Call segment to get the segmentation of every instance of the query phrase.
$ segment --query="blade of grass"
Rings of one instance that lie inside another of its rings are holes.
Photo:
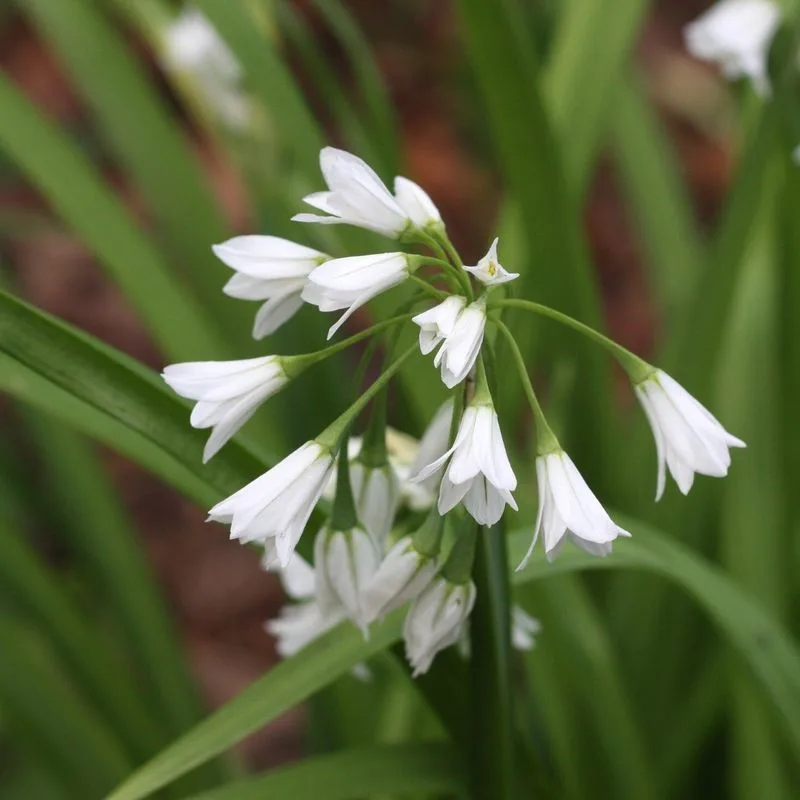
[[[170,734],[177,735],[200,718],[200,705],[194,685],[179,647],[168,614],[137,540],[137,533],[128,519],[102,467],[88,445],[72,432],[38,415],[28,413],[26,422],[37,444],[44,471],[43,480],[54,489],[50,498],[59,511],[59,531],[87,566],[107,610],[112,612],[122,631],[130,663],[137,664],[149,697],[149,706],[159,717],[162,727]]]
[[[57,673],[52,655],[23,626],[8,618],[5,613],[0,616],[0,638],[3,642],[3,655],[0,659],[0,700],[6,712],[31,744],[40,762],[59,777],[59,783],[70,788],[73,797],[100,797],[130,770],[130,762],[118,746],[110,729],[106,728],[72,691],[62,675]]]
[[[778,445],[780,435],[776,422],[779,418],[777,308],[776,242],[774,232],[778,211],[769,202],[761,208],[764,221],[756,250],[747,260],[732,304],[730,328],[720,362],[719,408],[726,422],[748,443],[747,457],[734,463],[724,486],[720,547],[722,560],[732,575],[767,607],[777,620],[784,619],[787,601],[785,555],[791,548],[783,513]],[[731,666],[732,706],[730,710],[732,729],[731,785],[739,798],[751,797],[754,791],[777,797],[791,794],[776,741],[774,725],[739,665]],[[759,386],[758,394],[752,391],[753,386]]]
[[[125,680],[122,666],[115,662],[104,643],[99,640],[87,626],[68,596],[63,592],[57,578],[46,570],[31,549],[23,542],[19,533],[9,530],[6,523],[0,519],[0,591],[14,602],[48,639],[67,667],[84,697],[91,702],[96,713],[102,716],[111,731],[115,731],[130,753],[137,759],[147,757],[166,738],[143,708],[132,685]]]
[[[109,796],[108,800],[135,800],[148,796],[231,746],[344,674],[357,663],[384,649],[401,635],[401,615],[395,612],[386,622],[372,630],[369,640],[365,641],[360,632],[350,625],[340,626],[313,642],[296,655],[275,667],[232,700],[162,752],[154,759],[136,771]]]
[[[598,148],[617,109],[613,101],[620,85],[620,77],[634,44],[637,32],[649,7],[649,0],[619,0],[610,14],[606,0],[585,0],[567,6],[560,21],[550,60],[544,92],[555,128],[566,136],[562,152],[571,186],[578,196],[582,196],[591,175],[591,168]]]
[[[353,16],[340,0],[313,0],[314,5],[323,17],[347,56],[368,115],[367,129],[371,132],[379,152],[379,163],[383,171],[390,174],[396,172],[401,162],[398,134],[398,125],[391,100],[380,69],[375,60],[370,44]]]
[[[264,775],[235,783],[196,796],[191,800],[259,800],[266,797],[290,797],[294,800],[318,800],[320,788],[324,786],[325,800],[350,800],[355,797],[368,797],[419,794],[439,794],[462,797],[466,795],[466,786],[461,765],[453,749],[446,744],[431,742],[355,749],[317,757],[274,770]]]
[[[641,240],[647,251],[651,278],[661,307],[670,318],[684,307],[700,277],[702,248],[688,193],[680,175],[676,156],[657,116],[645,96],[639,78],[627,75],[617,90],[612,130],[614,158],[619,169],[629,206],[638,224]]]
[[[681,587],[702,609],[716,626],[749,672],[764,699],[768,700],[774,717],[780,724],[796,763],[800,763],[800,650],[777,621],[749,594],[715,568],[669,537],[640,521],[616,515],[617,521],[633,534],[633,538],[617,546],[613,554],[604,559],[573,553],[560,554],[558,561],[551,564],[540,558],[533,559],[525,570],[515,574],[514,579],[518,584],[577,570],[602,570],[622,567],[641,569],[655,573]],[[511,563],[522,556],[529,543],[529,532],[514,537],[510,543]]]
[[[188,468],[164,451],[161,447],[107,413],[71,394],[4,353],[0,353],[0,390],[36,409],[44,411],[54,419],[100,442],[131,459],[195,502],[201,505],[212,505],[219,496],[218,491]],[[7,512],[9,505],[4,501],[1,505]]]
[[[0,291],[0,350],[90,405],[115,418],[157,445],[221,495],[235,491],[265,469],[267,461],[233,441],[208,464],[201,466],[205,432],[189,428],[186,421],[186,406],[173,395],[158,377],[140,364],[87,335],[43,313]]]
[[[529,41],[520,38],[525,24],[520,24],[519,9],[512,0],[492,5],[478,0],[459,0],[457,6],[467,49],[486,111],[486,120],[494,139],[501,169],[525,231],[528,263],[516,266],[523,275],[517,288],[522,295],[539,298],[543,303],[557,307],[597,328],[601,322],[597,290],[581,235],[579,214],[563,175],[561,156],[539,92],[539,69]],[[583,470],[602,494],[608,481],[607,470],[602,462],[615,427],[609,404],[609,371],[599,352],[566,338],[548,339],[556,354],[566,351],[574,358],[589,389],[574,393],[570,434],[564,443],[576,454]],[[529,336],[519,342],[527,360]]]
[[[210,245],[226,238],[226,226],[210,190],[208,178],[202,175],[198,161],[191,151],[191,142],[181,131],[173,113],[158,96],[157,89],[143,74],[122,37],[93,0],[65,0],[56,4],[43,0],[17,0],[58,53],[78,89],[88,102],[102,136],[132,178],[157,223],[160,237],[190,286],[196,289],[197,298],[209,312],[208,320],[222,326],[226,340],[249,346],[250,340],[236,301],[223,295],[220,290],[229,272],[212,254]]]
[[[7,77],[0,74],[0,146],[43,194],[57,213],[72,227],[124,291],[158,342],[170,356],[178,360],[196,357],[209,358],[219,357],[224,351],[187,293],[171,276],[161,257],[137,228],[121,204],[82,155],[20,92]]]

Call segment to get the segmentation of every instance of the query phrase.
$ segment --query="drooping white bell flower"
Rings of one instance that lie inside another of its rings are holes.
[[[265,301],[256,315],[253,328],[253,337],[259,340],[272,333],[292,317],[300,308],[303,302],[301,294],[310,273],[329,258],[326,254],[279,237],[254,235],[236,236],[211,248],[221,261],[236,272],[222,289],[224,293],[236,299]]]
[[[441,457],[448,449],[453,412],[453,400],[448,398],[439,408],[420,439],[414,459],[405,475],[405,479],[401,484],[401,491],[409,506],[415,510],[421,510],[429,507],[433,504],[439,484],[438,469],[420,479],[420,474],[424,468]]]
[[[486,255],[480,260],[476,266],[465,266],[464,270],[472,274],[485,285],[490,286],[500,285],[511,281],[519,277],[519,273],[510,273],[503,268],[499,261],[497,254],[497,246],[500,238],[495,238]]]
[[[441,456],[426,467],[418,474],[417,479],[422,480],[431,476],[449,460],[449,464],[441,482],[438,504],[439,513],[444,515],[461,502],[478,523],[485,526],[495,525],[501,517],[506,504],[517,510],[517,505],[511,493],[518,486],[505,449],[497,415],[491,402],[473,402],[465,411],[453,445]]]
[[[326,262],[311,272],[302,294],[303,299],[323,311],[348,309],[328,331],[328,340],[332,337],[343,323],[359,308],[379,294],[403,282],[413,270],[413,258],[404,253],[396,252],[334,259]]]
[[[315,541],[314,556],[316,575],[316,603],[324,610],[343,607],[347,615],[366,633],[368,622],[366,611],[362,601],[362,593],[376,572],[380,562],[380,552],[367,532],[357,527],[344,532],[325,527],[318,534]]]
[[[231,525],[231,537],[244,543],[274,539],[277,558],[282,568],[287,565],[306,524],[329,479],[334,462],[330,448],[314,440],[301,446],[267,472],[209,510],[209,520]]]
[[[428,671],[437,653],[459,641],[465,624],[473,608],[476,597],[476,588],[473,582],[454,584],[442,577],[436,577],[412,603],[405,620],[403,633],[407,658],[412,668],[414,678]]]
[[[240,63],[206,16],[197,8],[188,6],[179,15],[163,32],[164,67],[168,70],[190,74],[205,97],[205,101],[216,111],[222,121],[236,129],[246,128],[251,118],[251,104],[246,95],[242,93],[240,85],[242,70]]]
[[[611,551],[613,541],[619,536],[631,536],[628,532],[616,525],[588,486],[567,454],[561,449],[539,456],[536,461],[539,507],[532,542],[517,570],[524,568],[532,554],[541,530],[547,559],[551,562],[568,539],[585,551],[595,556],[607,556]]]
[[[717,63],[727,79],[732,80],[742,77],[750,78],[756,92],[763,96],[769,93],[770,85],[767,64],[770,45],[781,20],[781,10],[778,4],[769,0],[722,0],[684,28],[684,37],[688,51],[697,58]]]
[[[329,191],[314,193],[305,197],[303,201],[327,215],[304,213],[293,216],[294,221],[324,224],[349,224],[371,230],[391,238],[398,238],[421,222],[440,222],[438,211],[422,189],[406,179],[398,179],[396,186],[398,197],[393,196],[379,177],[362,159],[345,151],[326,146],[320,153],[320,166]]]
[[[361,601],[367,623],[381,618],[419,595],[430,583],[436,575],[437,567],[436,559],[422,554],[416,548],[412,537],[408,536],[402,538],[388,551],[375,574],[364,590]]]
[[[716,477],[726,477],[731,461],[729,447],[746,447],[744,442],[727,432],[714,416],[679,384],[663,371],[657,370],[647,379],[633,387],[650,424],[656,443],[658,466],[656,501],[660,499],[664,492],[667,466],[682,494],[686,495],[692,487],[695,473]]]
[[[162,378],[180,396],[196,401],[189,421],[194,428],[212,428],[212,432],[204,448],[203,463],[207,462],[252,416],[260,404],[280,390],[289,381],[280,357],[267,356],[249,359],[230,361],[188,362],[170,365],[163,369]]]
[[[523,652],[532,650],[535,646],[535,638],[541,631],[542,627],[539,620],[531,616],[523,609],[519,605],[513,604],[511,610],[511,644],[517,650]]]
[[[456,295],[451,295],[437,305],[413,317],[412,321],[420,327],[419,340],[420,351],[423,355],[427,355],[448,338],[452,333],[458,318],[466,304],[466,298]]]
[[[465,379],[472,369],[479,354],[483,341],[486,319],[486,304],[483,298],[475,301],[464,308],[457,309],[460,298],[449,298],[437,306],[412,318],[415,323],[420,326],[420,347],[423,353],[431,352],[440,343],[439,349],[434,358],[434,366],[440,367],[442,380],[448,388],[452,388]],[[457,313],[453,321],[453,312]]]
[[[437,208],[429,196],[419,185],[404,177],[396,177],[394,183],[395,199],[415,228],[422,230],[426,230],[443,227],[441,216]]]
[[[340,623],[346,618],[345,610],[341,608],[323,611],[315,601],[287,604],[282,607],[277,617],[267,621],[264,625],[265,631],[276,638],[276,650],[281,657],[288,658],[295,654]]]
[[[378,548],[382,550],[391,529],[398,506],[400,493],[399,481],[390,462],[381,467],[369,467],[358,461],[351,464],[350,475],[353,496],[358,519],[366,531],[372,538]]]

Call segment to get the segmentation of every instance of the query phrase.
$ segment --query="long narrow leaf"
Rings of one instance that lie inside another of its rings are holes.
[[[196,796],[191,800],[260,800],[265,797],[288,798],[295,800],[318,800],[323,786],[325,800],[350,800],[356,797],[372,797],[381,794],[390,795],[418,793],[462,796],[466,794],[466,787],[461,766],[452,747],[438,743],[416,743],[403,745],[383,746],[347,751],[309,759],[249,780],[234,783]]]
[[[83,156],[21,93],[8,78],[0,73],[0,147],[43,194],[58,214],[73,228],[125,292],[159,343],[170,356],[177,359],[212,358],[222,355],[224,349],[210,330],[186,291],[173,279],[160,255],[138,229],[122,205]]]

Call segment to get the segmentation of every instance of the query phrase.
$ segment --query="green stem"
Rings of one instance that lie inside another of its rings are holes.
[[[472,768],[472,797],[476,800],[511,800],[519,796],[515,782],[514,764],[513,689],[510,652],[510,596],[508,578],[506,542],[502,524],[489,529],[483,529],[480,533],[473,573],[477,597],[470,624],[471,644],[472,749],[470,761]]]
[[[563,313],[544,305],[531,301],[520,299],[505,299],[494,302],[493,307],[512,308],[519,308],[548,317],[576,330],[599,344],[611,353],[626,371],[634,384],[640,383],[649,377],[655,372],[655,368],[611,339],[587,325]]]
[[[332,530],[345,531],[350,530],[358,525],[358,520],[350,480],[350,466],[348,454],[348,438],[347,434],[348,428],[342,432],[337,469],[337,477],[336,490],[330,524]]]
[[[315,438],[318,443],[334,451],[343,432],[366,406],[399,370],[402,365],[412,354],[418,350],[418,346],[415,342],[381,374],[379,378],[371,384],[361,397],[357,400]]]
[[[337,343],[318,351],[301,355],[281,357],[284,369],[290,378],[294,378],[306,369],[338,353],[363,340],[401,323],[409,321],[414,314],[404,313],[378,323]]]
[[[556,451],[560,448],[557,438],[548,424],[531,382],[521,351],[510,329],[500,320],[494,319],[494,323],[509,343],[522,384],[534,416],[537,433],[537,448],[540,455]]]
[[[448,296],[446,292],[437,289],[429,284],[423,279],[415,275],[409,275],[408,279],[419,286],[428,294],[441,301]]]
[[[471,302],[474,298],[472,287],[469,280],[468,274],[461,268],[446,260],[428,256],[422,256],[423,263],[440,267],[449,275],[455,279],[470,301]]]

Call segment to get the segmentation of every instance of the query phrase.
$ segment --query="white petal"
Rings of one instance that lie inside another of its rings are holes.
[[[273,333],[292,317],[303,306],[303,299],[300,291],[294,291],[270,299],[262,305],[255,316],[252,334],[254,339],[260,340]]]

